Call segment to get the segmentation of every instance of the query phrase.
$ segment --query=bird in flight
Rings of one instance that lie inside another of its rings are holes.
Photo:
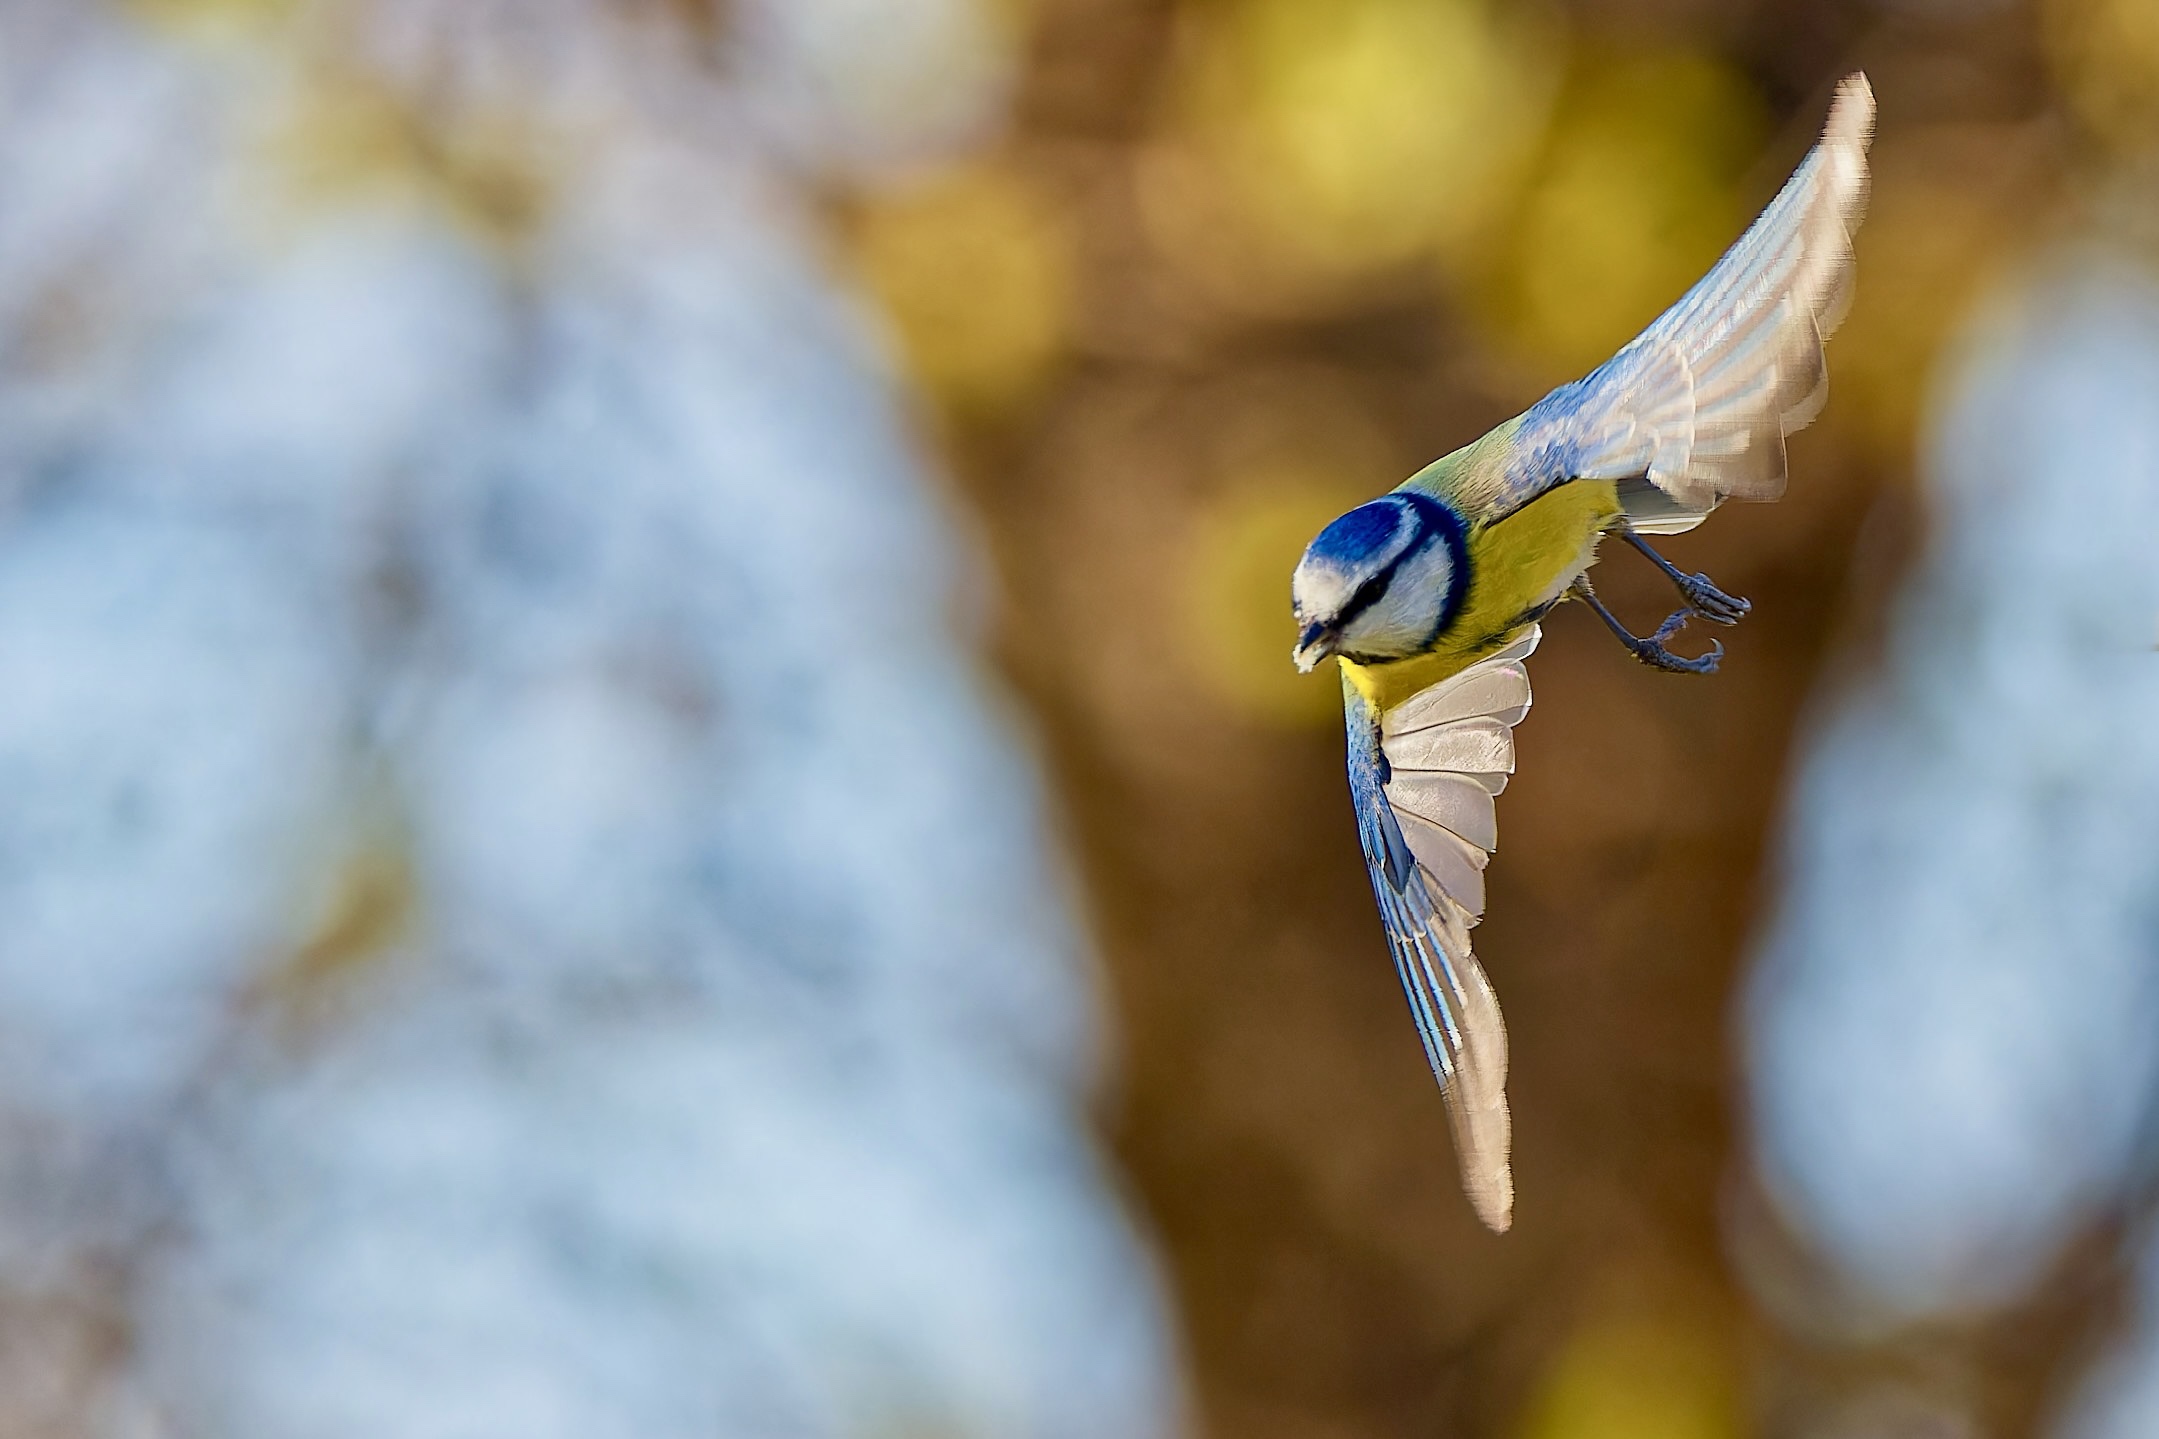
[[[1473,953],[1469,933],[1484,909],[1483,872],[1496,843],[1495,802],[1514,766],[1512,732],[1531,702],[1524,662],[1540,640],[1539,620],[1568,597],[1583,601],[1639,661],[1664,670],[1699,674],[1714,671],[1723,647],[1689,659],[1667,645],[1691,618],[1732,626],[1751,606],[1667,561],[1643,537],[1691,530],[1725,498],[1774,499],[1786,485],[1785,437],[1814,418],[1827,395],[1823,341],[1840,320],[1851,290],[1852,236],[1864,210],[1875,102],[1865,76],[1853,73],[1838,86],[1822,138],[1763,213],[1704,279],[1603,366],[1325,527],[1304,552],[1291,582],[1300,670],[1334,657],[1343,677],[1349,778],[1363,852],[1393,958],[1452,1123],[1465,1190],[1481,1219],[1496,1232],[1512,1224],[1506,1034],[1494,993]],[[1635,636],[1599,601],[1587,574],[1608,534],[1635,548],[1673,582],[1682,603],[1651,635]]]

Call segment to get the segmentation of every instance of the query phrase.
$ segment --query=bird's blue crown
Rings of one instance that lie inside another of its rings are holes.
[[[1370,564],[1374,557],[1396,543],[1402,529],[1409,518],[1401,504],[1393,499],[1381,499],[1366,503],[1340,516],[1326,526],[1307,548],[1307,558],[1344,570],[1360,569]]]

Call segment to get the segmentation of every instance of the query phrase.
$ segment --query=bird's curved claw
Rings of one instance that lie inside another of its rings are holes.
[[[1720,619],[1689,606],[1673,612],[1650,637],[1631,637],[1628,647],[1639,661],[1654,668],[1678,673],[1707,674],[1716,672],[1724,651],[1720,641],[1712,640],[1711,650],[1701,656],[1689,659],[1670,650],[1665,643],[1679,632],[1690,618],[1699,617],[1729,624],[1736,621]]]
[[[1736,624],[1752,610],[1749,600],[1723,592],[1705,573],[1686,574],[1655,550],[1630,526],[1619,530],[1621,537],[1666,575],[1688,606],[1707,621],[1728,626]]]
[[[1674,582],[1689,607],[1704,620],[1723,625],[1735,625],[1751,612],[1751,602],[1744,598],[1728,594],[1716,586],[1705,573],[1677,577]]]

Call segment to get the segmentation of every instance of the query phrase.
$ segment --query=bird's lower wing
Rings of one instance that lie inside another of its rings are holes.
[[[1498,504],[1509,510],[1572,478],[1617,480],[1632,524],[1648,533],[1674,533],[1690,528],[1726,497],[1773,498],[1785,487],[1785,437],[1811,421],[1827,395],[1823,339],[1835,329],[1849,301],[1853,238],[1865,206],[1874,104],[1865,76],[1854,74],[1840,84],[1821,140],[1746,233],[1688,293],[1596,372],[1547,396],[1523,415],[1499,487]]]
[[[1528,710],[1530,695],[1523,661],[1540,637],[1534,628],[1515,646],[1465,669],[1381,716],[1345,681],[1349,777],[1368,871],[1392,955],[1429,1062],[1449,1108],[1466,1192],[1483,1221],[1497,1232],[1509,1228],[1512,1213],[1511,1122],[1506,1100],[1507,1041],[1497,1000],[1473,952],[1469,932],[1484,908],[1483,869],[1497,841],[1493,800],[1513,770],[1512,728]]]

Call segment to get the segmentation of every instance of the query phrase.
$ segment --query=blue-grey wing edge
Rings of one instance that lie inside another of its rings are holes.
[[[1453,1130],[1464,1189],[1479,1217],[1494,1231],[1505,1232],[1512,1219],[1511,1118],[1506,1099],[1507,1039],[1498,1001],[1472,947],[1469,932],[1483,910],[1482,871],[1496,840],[1491,803],[1513,769],[1512,728],[1527,710],[1530,696],[1522,661],[1540,637],[1534,628],[1517,644],[1432,687],[1382,717],[1345,681],[1349,779],[1368,871],[1390,951],[1430,1067],[1442,1090]]]

